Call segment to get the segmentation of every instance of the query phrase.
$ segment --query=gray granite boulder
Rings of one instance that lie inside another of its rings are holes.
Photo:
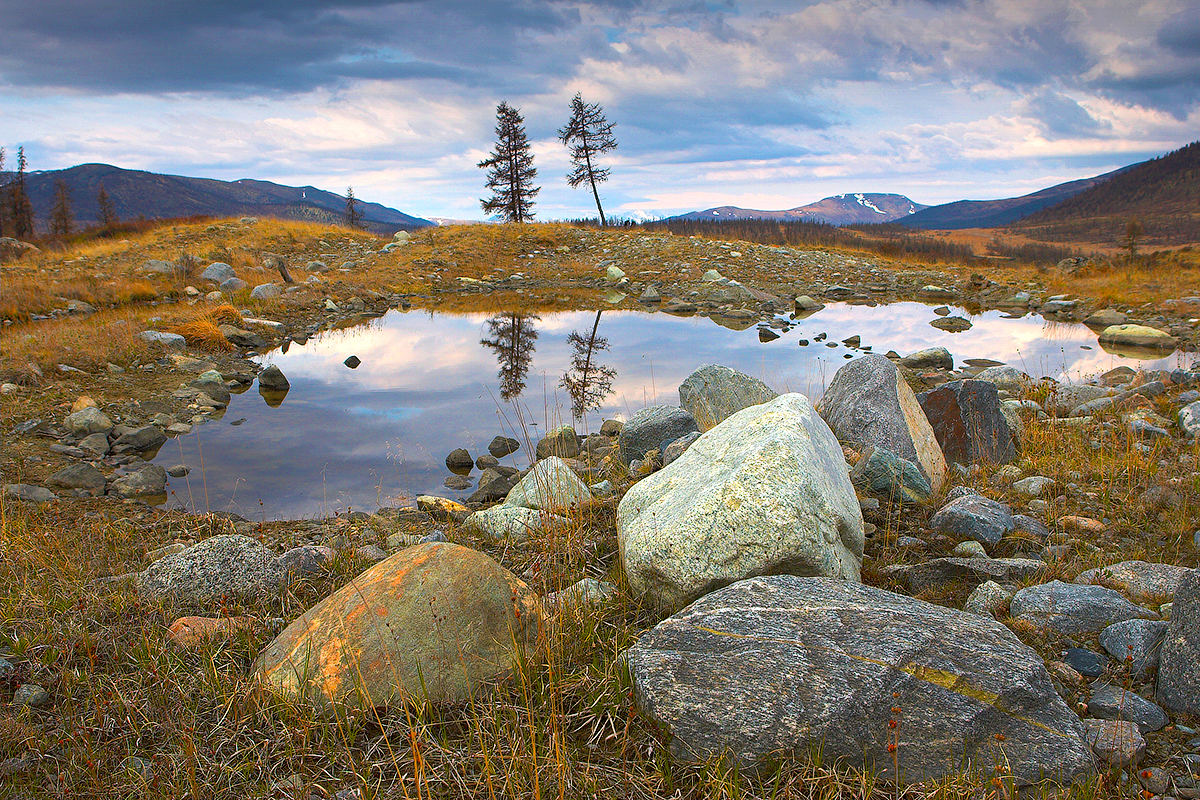
[[[71,433],[78,436],[84,436],[96,433],[106,433],[114,427],[112,420],[98,408],[90,407],[67,415],[64,421],[64,427]]]
[[[186,340],[182,335],[154,330],[146,330],[138,333],[138,338],[150,344],[159,344],[170,349],[181,350],[186,349]]]
[[[822,761],[876,769],[896,778],[888,743],[899,741],[894,753],[905,782],[933,780],[965,770],[989,777],[996,762],[1007,764],[1021,784],[1053,778],[1066,782],[1092,774],[1093,768],[1080,720],[1056,693],[1041,658],[998,622],[866,586],[837,580],[779,575],[745,580],[709,594],[647,632],[627,653],[639,708],[671,732],[671,752],[680,761],[703,762],[727,754],[744,767],[779,752],[809,757],[819,751]],[[890,734],[889,719],[901,722]]]
[[[698,431],[693,431],[671,442],[662,452],[662,457],[664,466],[670,464],[686,451],[702,434]]]
[[[1013,593],[994,581],[989,580],[978,585],[970,594],[964,604],[963,611],[970,613],[995,617],[1007,609],[1011,600]]]
[[[644,408],[635,413],[622,427],[618,439],[622,459],[627,463],[643,458],[646,453],[652,450],[660,450],[665,445],[692,431],[699,430],[697,423],[690,413],[679,407],[665,406],[660,405]]]
[[[1087,706],[1089,715],[1096,718],[1112,720],[1127,720],[1135,723],[1142,734],[1159,730],[1167,725],[1168,721],[1166,714],[1157,705],[1126,689],[1106,683],[1096,683],[1091,687],[1092,695]]]
[[[88,463],[77,463],[68,466],[56,472],[46,481],[48,485],[61,488],[81,490],[85,493],[94,496],[103,495],[106,482],[104,474]]]
[[[1170,617],[1162,645],[1157,686],[1157,699],[1169,710],[1196,715],[1200,714],[1200,570],[1191,570],[1180,582],[1175,594]]]
[[[1086,740],[1097,758],[1103,763],[1114,768],[1120,769],[1134,766],[1140,761],[1145,752],[1146,743],[1135,724],[1125,720],[1093,719],[1084,720]]]
[[[108,493],[113,496],[121,498],[153,497],[166,494],[166,470],[161,466],[150,464],[137,471],[118,477],[112,481],[108,488]]]
[[[145,600],[168,600],[183,604],[203,604],[219,600],[224,596],[255,599],[278,591],[286,575],[278,557],[258,541],[248,536],[228,534],[209,538],[180,553],[157,560],[137,577],[137,591]]]
[[[820,413],[840,441],[860,450],[872,445],[882,447],[921,467],[934,492],[940,491],[945,476],[946,462],[931,426],[916,397],[894,364],[883,355],[871,354],[851,361],[838,370],[820,402]]]
[[[117,438],[110,447],[113,454],[145,453],[156,452],[167,440],[165,433],[155,426],[145,426],[124,434]]]
[[[505,506],[555,511],[563,510],[589,502],[593,499],[589,488],[562,459],[556,456],[550,456],[539,461],[512,489],[504,502]]]
[[[655,606],[674,610],[715,588],[755,575],[781,573],[830,576],[858,582],[864,543],[864,531],[860,507],[848,477],[840,445],[804,395],[786,394],[768,403],[740,410],[706,433],[672,464],[632,485],[619,504],[617,530],[621,559],[632,590]]]
[[[486,503],[499,501],[505,499],[513,488],[520,480],[520,473],[514,468],[508,468],[504,470],[494,467],[489,467],[481,472],[475,492],[468,497],[468,503]]]
[[[201,274],[201,279],[215,285],[219,285],[237,276],[232,266],[223,262],[212,262]]]
[[[48,489],[40,486],[23,484],[4,484],[3,489],[4,496],[12,499],[39,504],[52,501],[57,499],[57,495]]]
[[[277,298],[282,295],[282,291],[279,286],[273,283],[268,283],[255,286],[250,293],[251,300],[268,300]]]
[[[1132,560],[1084,571],[1075,578],[1074,583],[1099,585],[1117,590],[1136,603],[1155,603],[1170,602],[1183,578],[1191,570],[1177,565]]]
[[[767,402],[777,397],[777,393],[760,380],[724,366],[707,364],[694,371],[679,387],[680,406],[692,415],[702,431],[707,431],[732,414],[745,408]]]
[[[1135,618],[1152,619],[1156,616],[1147,609],[1133,604],[1116,591],[1100,586],[1070,584],[1055,580],[1048,583],[1024,588],[1015,594],[1010,607],[1010,614],[1012,618],[1026,621],[1040,628],[1064,635],[1096,633],[1113,623]]]
[[[1132,678],[1137,681],[1143,681],[1158,668],[1161,646],[1168,623],[1163,621],[1142,619],[1131,619],[1109,625],[1100,632],[1099,641],[1104,650],[1116,661],[1127,665]]]
[[[495,539],[510,539],[520,541],[528,539],[531,533],[538,531],[553,523],[566,524],[566,519],[538,510],[529,508],[501,505],[489,509],[472,513],[463,523],[467,530]]]
[[[544,438],[537,443],[535,453],[538,460],[554,456],[565,459],[578,457],[580,450],[580,439],[575,429],[571,426],[563,426],[549,432]]]
[[[1032,384],[1032,378],[1024,372],[1014,367],[1007,365],[1000,365],[986,368],[973,376],[974,380],[983,381],[991,383],[999,390],[1007,391],[1014,394],[1018,394]]]
[[[981,462],[1006,465],[1017,457],[1014,437],[1001,406],[996,386],[986,381],[962,380],[948,383],[916,396],[931,425],[946,460],[966,465]]]
[[[1054,385],[1049,395],[1042,405],[1047,413],[1055,416],[1064,417],[1070,416],[1075,409],[1084,404],[1110,395],[1110,391],[1103,387],[1087,384],[1071,384],[1059,383]]]
[[[944,347],[933,347],[914,352],[899,359],[900,365],[913,369],[936,369],[949,371],[953,369],[953,358],[950,352]]]
[[[1194,439],[1200,437],[1200,399],[1185,406],[1179,410],[1177,417],[1178,424],[1181,430],[1190,438]]]
[[[945,534],[972,539],[988,546],[994,546],[1007,534],[1016,529],[1017,525],[1008,506],[973,492],[956,497],[941,508],[929,521],[929,527]]]

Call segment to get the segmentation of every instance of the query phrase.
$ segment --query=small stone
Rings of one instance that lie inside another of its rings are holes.
[[[1067,649],[1061,654],[1062,660],[1085,677],[1094,678],[1101,676],[1108,664],[1108,659],[1104,656],[1086,649],[1072,647]]]
[[[1012,597],[1012,593],[994,581],[988,580],[975,588],[968,597],[964,605],[963,610],[970,613],[996,617],[1006,609]]]
[[[956,545],[951,552],[951,556],[970,558],[988,558],[987,550],[979,542],[972,540],[967,540]]]
[[[500,436],[496,436],[489,445],[488,450],[489,454],[498,459],[520,450],[520,442],[514,438]]]
[[[14,693],[12,699],[12,705],[18,707],[24,706],[37,709],[43,709],[52,705],[53,700],[50,694],[42,686],[35,684],[21,684]]]
[[[1097,757],[1112,767],[1123,768],[1134,766],[1142,759],[1147,744],[1134,723],[1123,720],[1084,719],[1086,740]]]
[[[351,355],[345,359],[343,363],[347,367],[351,369],[355,369],[361,364],[361,360],[355,355]]]
[[[1028,497],[1039,497],[1055,485],[1055,480],[1042,476],[1032,476],[1014,482],[1012,485],[1014,490]]]
[[[217,638],[228,637],[241,630],[251,630],[259,621],[252,617],[244,616],[224,618],[214,618],[195,616],[189,616],[176,619],[169,628],[168,637],[174,644],[184,649],[193,649]]]

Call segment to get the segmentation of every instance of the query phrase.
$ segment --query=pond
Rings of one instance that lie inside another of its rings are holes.
[[[911,302],[872,307],[835,303],[777,333],[780,338],[761,342],[759,328],[730,329],[707,318],[623,311],[446,315],[417,310],[391,312],[367,325],[329,332],[265,355],[262,363],[278,365],[292,384],[285,398],[267,403],[256,387],[233,398],[225,414],[164,445],[154,461],[162,465],[187,464],[191,474],[169,481],[170,504],[201,511],[232,511],[254,520],[315,518],[341,511],[405,505],[417,494],[467,495],[444,488],[446,454],[461,446],[477,457],[497,434],[534,444],[548,430],[573,421],[573,396],[563,386],[564,372],[575,378],[586,368],[586,412],[574,424],[580,433],[597,431],[605,418],[624,419],[648,404],[678,404],[677,386],[694,370],[705,363],[722,364],[759,378],[777,391],[799,391],[816,401],[841,365],[867,351],[908,353],[934,345],[949,348],[957,364],[969,358],[1008,363],[1032,375],[1075,381],[1120,365],[1170,368],[1182,364],[1180,354],[1144,361],[1104,351],[1088,327],[993,311],[971,316],[972,329],[954,334],[932,328],[933,307]],[[526,467],[531,444],[502,461]],[[353,369],[343,363],[352,355],[362,362]],[[860,335],[859,349],[841,342]]]

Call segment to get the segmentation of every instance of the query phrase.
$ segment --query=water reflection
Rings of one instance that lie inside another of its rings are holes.
[[[552,314],[444,315],[392,312],[366,326],[332,331],[267,355],[263,361],[278,365],[292,384],[285,399],[252,391],[233,396],[225,421],[215,420],[165,445],[155,461],[163,466],[186,463],[193,473],[169,482],[175,501],[196,509],[231,510],[256,519],[313,517],[348,507],[366,509],[402,503],[420,492],[456,496],[443,487],[445,454],[461,446],[478,456],[496,434],[534,443],[540,434],[573,419],[580,432],[597,430],[603,418],[625,418],[649,403],[678,403],[677,387],[695,368],[706,363],[725,364],[762,380],[777,391],[801,391],[816,400],[839,367],[862,352],[840,343],[855,334],[875,352],[910,352],[929,346],[947,346],[958,363],[974,356],[1009,363],[1033,375],[1073,380],[1123,364],[1172,366],[1182,362],[1178,355],[1136,361],[1098,349],[1096,334],[1082,325],[1048,323],[1035,316],[1005,320],[998,311],[976,315],[972,330],[954,335],[929,327],[933,309],[917,302],[874,307],[833,304],[794,325],[774,341],[760,345],[756,329],[732,330],[703,317],[686,318],[614,310]],[[349,355],[357,355],[362,364],[353,371],[342,364]],[[527,465],[524,453],[503,459],[516,467]]]

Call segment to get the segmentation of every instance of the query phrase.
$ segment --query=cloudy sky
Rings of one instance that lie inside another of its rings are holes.
[[[1152,157],[1200,138],[1200,0],[924,0],[524,2],[520,0],[0,0],[0,141],[11,154],[23,143],[32,169],[56,169],[87,162],[228,180],[250,177],[341,192],[351,184],[359,197],[423,216],[481,218],[484,172],[476,167],[493,145],[496,103],[517,105],[525,118],[543,188],[535,210],[540,220],[595,214],[588,192],[566,186],[567,155],[555,136],[575,92],[603,106],[621,144],[607,159],[613,173],[601,196],[610,215],[656,215],[730,204],[763,209],[789,208],[842,192],[897,192],[924,204],[1012,196]]]

